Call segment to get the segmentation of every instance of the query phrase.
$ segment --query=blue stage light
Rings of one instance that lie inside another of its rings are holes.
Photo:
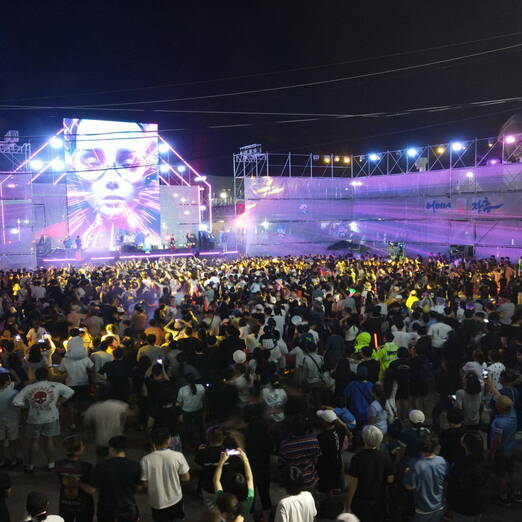
[[[56,137],[51,138],[49,142],[52,148],[58,149],[62,147],[63,146],[63,142],[62,139],[59,138],[55,136]]]
[[[380,158],[380,156],[379,155],[375,153],[372,153],[368,156],[370,160],[374,162],[379,160]]]
[[[418,153],[417,149],[412,147],[407,149],[407,155],[410,157],[415,157]]]
[[[160,165],[160,172],[163,173],[168,173],[170,169],[170,168],[168,164],[164,164]]]
[[[168,145],[165,143],[161,143],[158,145],[158,149],[160,153],[164,154],[168,153],[170,149]]]
[[[186,171],[186,167],[184,165],[180,165],[177,167],[177,171],[180,173],[184,173]]]

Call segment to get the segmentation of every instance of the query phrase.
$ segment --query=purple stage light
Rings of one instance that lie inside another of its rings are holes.
[[[504,142],[507,144],[511,144],[515,143],[516,139],[516,137],[512,135],[509,135],[504,138]]]

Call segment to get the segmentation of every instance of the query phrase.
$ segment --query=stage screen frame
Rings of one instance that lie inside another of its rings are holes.
[[[64,119],[65,167],[67,171],[67,210],[69,235],[73,240],[80,235],[83,250],[98,251],[115,250],[130,237],[136,244],[148,247],[160,244],[160,203],[158,169],[159,154],[158,149],[158,124],[84,119]]]

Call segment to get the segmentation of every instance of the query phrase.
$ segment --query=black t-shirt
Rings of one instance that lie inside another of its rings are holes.
[[[411,370],[410,360],[407,358],[399,358],[391,363],[388,371],[393,375],[393,379],[397,382],[398,388],[398,392],[400,395],[409,394],[410,390]]]
[[[123,391],[127,391],[129,387],[129,379],[132,373],[132,369],[126,361],[122,360],[113,360],[115,361],[110,361],[105,364],[99,372],[107,375],[107,379],[111,386],[115,389]]]
[[[475,516],[484,513],[490,502],[492,490],[490,482],[491,473],[484,464],[478,461],[475,457],[470,455],[459,457],[449,471],[447,494],[448,504],[451,510],[462,515],[469,516]]]
[[[199,450],[198,450],[195,456],[195,462],[202,467],[200,483],[203,490],[210,493],[214,493],[213,478],[215,471],[220,459],[220,455],[224,448],[223,446],[208,446]]]
[[[393,475],[393,466],[389,455],[385,451],[365,449],[354,455],[350,463],[349,471],[349,475],[358,479],[358,485],[354,496],[353,503],[360,503],[379,504],[385,502],[385,490],[386,480],[388,476]]]
[[[380,369],[380,365],[379,361],[372,359],[368,360],[365,360],[357,365],[366,368],[368,373],[367,376],[367,380],[373,383],[375,383],[378,381]]]
[[[110,511],[116,513],[123,513],[136,509],[136,503],[134,499],[135,487],[141,483],[141,467],[139,463],[124,457],[113,457],[101,462],[97,464],[94,470],[94,482],[97,488],[99,495],[98,509],[101,511]]]
[[[92,465],[86,462],[77,460],[65,459],[56,461],[55,470],[58,476],[60,484],[60,492],[59,509],[60,513],[67,512],[93,512],[94,508],[93,496],[83,491],[80,487],[80,482],[90,485],[92,485]]]
[[[440,435],[440,456],[441,456],[451,463],[455,461],[459,457],[464,456],[465,451],[461,443],[461,438],[465,431],[461,426],[460,428],[450,428],[443,431]]]

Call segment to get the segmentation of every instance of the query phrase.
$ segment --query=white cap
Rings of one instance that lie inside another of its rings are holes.
[[[357,516],[352,513],[342,513],[337,516],[336,522],[359,522],[359,520]]]
[[[410,421],[414,424],[421,424],[425,422],[425,416],[423,412],[419,410],[411,410],[408,416]]]
[[[246,354],[241,350],[236,350],[233,354],[233,361],[238,364],[243,364],[246,360]]]
[[[336,414],[333,410],[319,410],[315,413],[319,418],[325,422],[330,423],[331,423],[338,419],[337,415]]]

